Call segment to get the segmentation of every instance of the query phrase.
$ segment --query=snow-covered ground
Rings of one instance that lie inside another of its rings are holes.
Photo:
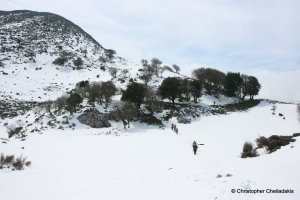
[[[0,151],[7,155],[13,154],[17,156],[22,154],[32,161],[32,166],[26,168],[22,171],[0,170],[0,189],[1,199],[48,200],[106,199],[111,200],[123,199],[134,200],[158,200],[234,199],[300,199],[299,138],[293,143],[271,154],[267,154],[262,150],[259,157],[243,159],[239,157],[245,141],[254,142],[258,136],[283,135],[291,135],[299,131],[295,105],[277,104],[276,115],[272,115],[271,104],[263,102],[246,113],[235,113],[228,115],[202,117],[188,125],[177,124],[180,134],[176,135],[171,129],[169,124],[177,122],[173,118],[164,130],[153,126],[149,126],[133,123],[132,128],[126,130],[113,128],[95,129],[77,125],[75,130],[54,130],[44,131],[43,134],[30,133],[25,142],[11,138],[7,144],[0,143]],[[256,194],[232,193],[232,189],[237,189],[265,190],[263,194]],[[197,155],[193,155],[191,143],[195,140],[205,145],[199,147]],[[267,189],[276,190],[288,189],[293,190],[293,194],[268,193]],[[0,138],[8,138],[2,122],[0,128]],[[285,115],[285,120],[278,116],[279,112]],[[113,134],[105,135],[109,130]],[[229,173],[233,177],[225,177]],[[216,178],[219,173],[222,178]]]

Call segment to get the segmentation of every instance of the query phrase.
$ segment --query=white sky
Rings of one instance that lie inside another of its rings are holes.
[[[0,10],[8,11],[25,9],[29,10],[54,13],[63,16],[78,25],[98,41],[103,47],[116,50],[119,56],[123,57],[132,62],[139,63],[141,59],[151,60],[154,56],[159,59],[165,64],[176,64],[180,66],[183,74],[190,75],[192,70],[203,66],[217,69],[226,72],[230,71],[243,73],[256,76],[262,85],[260,97],[275,99],[285,101],[300,101],[300,42],[300,0],[253,0],[249,1],[233,0],[166,0],[162,1],[156,0],[88,0],[83,1],[75,0],[53,0],[49,1],[33,0],[0,0]]]

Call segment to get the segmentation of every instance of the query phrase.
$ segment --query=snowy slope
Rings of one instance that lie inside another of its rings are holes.
[[[298,182],[300,175],[298,168],[300,162],[298,154],[299,139],[294,143],[284,147],[272,154],[268,154],[263,150],[259,150],[260,156],[255,158],[240,159],[240,154],[245,141],[254,142],[258,136],[289,135],[299,132],[299,124],[297,120],[295,104],[277,104],[276,115],[272,115],[272,104],[263,100],[259,105],[251,109],[246,113],[232,113],[228,115],[215,115],[196,117],[191,124],[177,124],[180,133],[176,135],[170,128],[172,123],[177,123],[177,118],[172,118],[164,123],[165,127],[161,128],[133,122],[130,129],[124,130],[121,122],[110,121],[112,128],[94,129],[79,123],[76,117],[81,113],[75,113],[72,117],[67,113],[55,117],[61,122],[55,129],[45,128],[45,124],[51,119],[47,113],[43,119],[34,122],[36,117],[31,110],[11,119],[7,118],[0,120],[0,142],[8,139],[4,123],[11,124],[19,119],[28,121],[28,135],[24,142],[12,137],[5,143],[0,143],[0,152],[9,155],[13,154],[17,156],[22,154],[32,161],[32,166],[26,168],[22,171],[0,170],[0,199],[70,199],[74,200],[85,199],[152,199],[162,200],[175,199],[300,199],[300,188]],[[111,62],[103,63],[98,58],[105,55],[105,49],[79,28],[61,19],[55,18],[49,30],[43,22],[43,17],[17,19],[24,21],[3,24],[0,17],[0,34],[5,51],[0,51],[1,61],[5,65],[1,67],[0,100],[10,101],[14,99],[33,101],[43,101],[56,98],[73,89],[76,83],[83,80],[96,81],[112,80],[119,89],[125,89],[131,78],[141,83],[139,77],[141,66],[117,57]],[[223,95],[211,96],[204,93],[197,105],[209,109],[211,105],[223,105],[237,102],[237,98],[229,98]],[[272,190],[281,189],[292,189],[294,194],[261,194],[243,194],[231,193],[232,189]],[[182,75],[166,71],[159,77],[154,77],[148,84],[157,88],[166,77],[183,77]],[[52,63],[63,51],[72,52],[73,56],[63,67]],[[109,111],[113,104],[120,101],[121,95],[114,95],[108,109],[97,104],[96,108],[101,112]],[[56,129],[61,123],[67,116],[71,124],[76,124],[74,130],[65,125],[63,130]],[[197,155],[193,155],[191,144],[194,140],[205,145],[199,147]],[[76,70],[73,63],[75,57],[80,57],[83,61],[82,69]],[[112,67],[117,67],[119,71],[116,78],[112,78],[108,71]],[[31,38],[31,43],[24,42],[25,50],[18,50],[18,41],[27,41]],[[14,30],[31,30],[34,26],[42,28],[34,30],[31,34]],[[32,50],[36,53],[34,60],[26,54]],[[125,68],[130,72],[125,76],[120,72]],[[278,116],[279,112],[284,114],[285,120]],[[29,132],[37,128],[42,132]],[[165,111],[155,116],[166,115]],[[106,71],[100,70],[101,66],[105,67]],[[219,173],[223,178],[215,178]],[[46,40],[39,37],[44,34]],[[232,177],[225,176],[232,173]],[[87,52],[85,57],[83,50]]]
[[[300,175],[298,168],[300,160],[298,155],[299,139],[293,144],[287,146],[270,155],[262,151],[260,157],[241,159],[240,154],[244,141],[253,141],[259,136],[269,136],[273,134],[288,135],[299,131],[299,124],[296,119],[295,105],[277,105],[277,110],[285,115],[286,121],[277,115],[271,115],[271,104],[263,102],[246,113],[236,113],[220,117],[216,116],[204,117],[189,125],[177,124],[179,131],[178,136],[168,127],[164,130],[135,123],[133,127],[127,131],[110,128],[104,129],[88,129],[83,126],[73,131],[45,131],[42,135],[34,133],[29,135],[26,141],[12,139],[6,144],[1,144],[1,151],[6,154],[25,155],[33,162],[32,166],[20,171],[13,172],[7,169],[0,171],[0,187],[2,199],[100,199],[181,199],[300,199],[300,188],[298,182]],[[254,189],[265,190],[264,194],[243,194],[231,193],[232,189]],[[267,189],[292,189],[294,194],[274,194],[266,193]],[[205,145],[199,146],[199,150],[196,156],[193,155],[191,145],[194,140]],[[1,137],[7,137],[4,129],[1,125]],[[113,131],[111,135],[104,135],[109,131]],[[215,178],[219,173],[223,178]],[[233,177],[224,177],[230,173]]]

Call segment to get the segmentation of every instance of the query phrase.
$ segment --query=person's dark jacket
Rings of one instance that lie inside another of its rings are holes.
[[[197,151],[198,146],[195,144],[193,146],[193,150],[196,151]]]

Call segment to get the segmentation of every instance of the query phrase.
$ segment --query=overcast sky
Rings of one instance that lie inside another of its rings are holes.
[[[98,41],[103,47],[116,50],[119,56],[139,64],[141,59],[150,60],[155,57],[159,59],[165,64],[178,64],[181,68],[181,73],[190,76],[192,70],[201,67],[210,67],[225,72],[238,72],[256,76],[262,85],[259,97],[268,98],[285,101],[300,101],[300,0],[294,0],[154,0],[44,0],[0,0],[1,10],[7,11],[24,9],[43,12],[51,12],[63,16],[78,25]]]

